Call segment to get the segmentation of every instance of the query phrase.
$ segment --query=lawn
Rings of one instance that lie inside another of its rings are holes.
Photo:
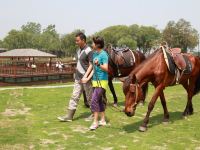
[[[56,117],[64,114],[72,91],[72,87],[41,89],[24,89],[6,90],[0,91],[0,149],[4,150],[9,149],[20,149],[44,149],[71,150],[76,149],[87,150],[109,150],[146,149],[158,150],[171,149],[181,150],[184,149],[193,149],[200,150],[200,93],[193,98],[194,113],[193,115],[185,118],[182,117],[182,113],[185,107],[187,95],[184,89],[180,86],[166,88],[164,92],[167,100],[167,104],[170,115],[170,120],[169,124],[162,124],[163,112],[159,99],[157,102],[151,115],[151,116],[147,132],[142,133],[138,131],[138,127],[142,124],[144,116],[147,110],[148,104],[153,92],[154,88],[150,85],[148,96],[144,106],[138,106],[134,117],[127,117],[124,113],[115,111],[109,107],[107,108],[106,113],[108,124],[107,126],[98,128],[96,131],[89,131],[88,128],[92,122],[85,122],[84,118],[90,114],[90,110],[84,107],[82,97],[73,122],[65,123],[59,122]],[[122,109],[124,101],[124,96],[121,88],[121,84],[115,84],[116,91],[119,99],[120,109]],[[112,102],[112,97],[108,90],[107,95],[110,102]]]

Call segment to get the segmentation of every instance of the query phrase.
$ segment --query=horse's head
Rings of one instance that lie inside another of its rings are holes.
[[[136,108],[137,105],[143,96],[143,94],[142,89],[140,85],[137,81],[135,75],[131,76],[130,76],[125,79],[124,78],[123,87],[123,91],[125,95],[125,114],[130,117],[133,116],[134,116]]]

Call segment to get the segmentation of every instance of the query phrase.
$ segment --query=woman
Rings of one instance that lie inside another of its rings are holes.
[[[92,111],[94,115],[94,119],[92,125],[90,126],[90,130],[94,130],[98,128],[98,126],[102,126],[106,125],[105,114],[105,103],[102,96],[105,96],[106,89],[108,84],[108,57],[107,53],[103,50],[104,46],[104,39],[98,36],[93,38],[93,42],[92,46],[94,50],[93,55],[93,70],[90,75],[86,79],[82,80],[82,82],[86,82],[88,80],[92,77],[93,92],[92,96],[91,105],[91,111]],[[101,114],[101,118],[99,122],[98,121],[99,112]]]

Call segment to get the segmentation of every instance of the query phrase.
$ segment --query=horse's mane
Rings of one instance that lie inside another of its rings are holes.
[[[144,68],[144,66],[151,58],[152,60],[152,56],[153,58],[157,52],[159,52],[160,49],[157,49],[152,53],[140,64],[131,72],[129,76],[131,76],[137,72],[139,71],[137,70],[140,70],[143,66]]]
[[[157,49],[152,53],[140,64],[134,69],[133,70],[125,80],[124,83],[124,87],[129,87],[129,85],[130,85],[132,81],[133,75],[139,71],[142,67],[144,67],[145,64],[149,62],[148,61],[154,57],[160,50],[160,48]]]

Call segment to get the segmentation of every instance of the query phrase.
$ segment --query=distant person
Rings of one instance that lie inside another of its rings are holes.
[[[48,63],[46,63],[46,67],[49,67],[51,65]]]
[[[55,65],[57,73],[59,70],[59,62],[57,61]]]
[[[58,68],[61,73],[63,69],[63,65],[60,60],[58,63]]]
[[[36,69],[36,64],[34,63],[32,63],[31,67],[32,69]]]
[[[62,121],[72,121],[78,105],[80,98],[81,95],[84,89],[88,102],[89,106],[91,102],[92,92],[92,85],[91,80],[86,81],[88,82],[82,83],[81,81],[82,79],[87,78],[92,69],[92,49],[87,45],[86,41],[86,37],[84,33],[80,32],[81,33],[76,34],[75,40],[77,45],[79,46],[79,48],[77,52],[77,56],[78,60],[76,68],[75,79],[74,87],[73,91],[68,107],[68,111],[66,115],[58,117],[59,120]],[[93,115],[91,115],[85,120],[89,121],[93,119]]]
[[[58,60],[55,65],[56,68],[58,68],[58,64],[59,66]]]
[[[31,68],[30,62],[29,62],[25,65],[29,68]]]

